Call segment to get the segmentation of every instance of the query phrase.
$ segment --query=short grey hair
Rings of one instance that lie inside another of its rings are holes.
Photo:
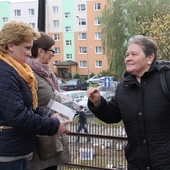
[[[127,46],[128,47],[130,46],[128,45],[134,44],[138,44],[142,49],[146,56],[147,57],[152,54],[156,55],[155,56],[155,59],[154,60],[158,59],[157,58],[157,50],[158,46],[156,42],[148,37],[146,36],[140,35],[136,35],[130,38],[128,43]]]

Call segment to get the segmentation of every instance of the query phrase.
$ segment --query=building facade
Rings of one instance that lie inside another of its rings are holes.
[[[52,58],[51,69],[60,77],[65,78],[66,74],[70,73],[73,75],[77,72],[83,76],[88,76],[92,74],[97,74],[104,70],[108,70],[108,64],[107,57],[103,53],[101,41],[100,22],[99,17],[102,9],[106,3],[106,1],[100,0],[68,0],[49,0],[45,0],[45,32],[55,39],[55,49],[56,53],[53,59]],[[39,1],[25,1],[21,2],[10,3],[9,1],[0,2],[0,11],[3,5],[7,8],[0,13],[1,21],[3,21],[0,26],[2,27],[4,23],[11,20],[15,20],[17,21],[21,20],[30,24],[33,28],[38,29],[38,9]]]

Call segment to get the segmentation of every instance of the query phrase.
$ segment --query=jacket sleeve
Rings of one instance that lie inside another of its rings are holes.
[[[9,70],[9,69],[4,72],[2,68],[1,67],[0,73],[1,77],[0,78],[0,91],[1,95],[0,102],[0,110],[1,124],[0,125],[10,126],[20,131],[22,131],[29,134],[35,135],[54,135],[58,130],[60,123],[60,122],[57,118],[53,119],[40,116],[39,114],[35,114],[33,110],[29,108],[32,103],[32,98],[31,93],[29,88],[23,79],[18,75],[14,69]]]
[[[106,123],[117,123],[121,121],[121,115],[119,111],[119,109],[115,101],[115,97],[112,97],[111,101],[109,102],[107,102],[102,96],[100,105],[96,106],[94,106],[92,102],[89,99],[88,102],[88,107],[97,118]]]

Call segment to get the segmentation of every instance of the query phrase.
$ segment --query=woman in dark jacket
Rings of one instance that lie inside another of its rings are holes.
[[[128,164],[128,170],[170,170],[170,101],[168,101],[164,92],[161,86],[160,75],[162,69],[165,73],[165,77],[168,88],[170,89],[170,72],[168,68],[160,65],[156,60],[157,56],[157,43],[147,37],[140,35],[138,35],[131,38],[129,41],[125,59],[126,71],[123,79],[118,86],[115,95],[110,102],[106,102],[106,100],[100,96],[100,94],[98,90],[94,88],[88,88],[87,95],[89,99],[88,104],[89,109],[101,120],[107,123],[116,123],[123,120],[128,138],[128,143],[125,150],[125,154]]]
[[[53,135],[57,133],[60,134],[69,132],[65,126],[69,121],[60,121],[56,118],[50,118],[44,117],[45,111],[37,106],[37,83],[32,71],[30,67],[26,63],[25,65],[26,58],[31,56],[31,48],[33,44],[33,39],[36,39],[40,37],[40,34],[33,29],[30,25],[22,22],[11,21],[5,24],[0,32],[0,95],[1,93],[0,102],[0,169],[7,170],[28,170],[28,158],[31,157],[33,151],[35,146],[35,135]]]

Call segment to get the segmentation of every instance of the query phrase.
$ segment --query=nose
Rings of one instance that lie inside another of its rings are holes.
[[[28,50],[27,52],[27,56],[30,57],[32,56],[31,50]]]

